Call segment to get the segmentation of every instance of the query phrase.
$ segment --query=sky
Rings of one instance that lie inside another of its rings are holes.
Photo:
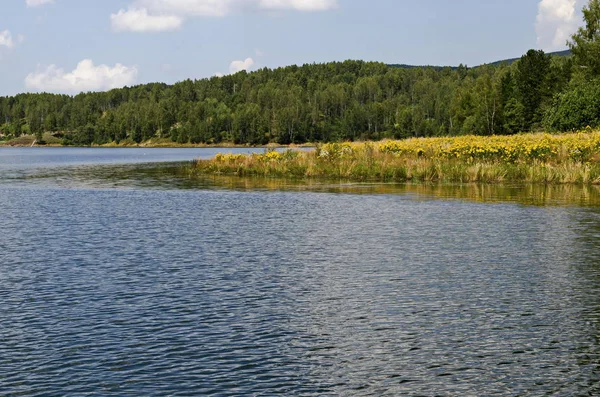
[[[566,49],[566,41],[582,23],[581,10],[588,0],[0,0],[0,96],[29,92],[47,92],[73,94],[90,91],[98,91],[150,82],[172,83],[187,79],[197,79],[262,68],[353,59],[420,65],[457,65],[461,63],[471,66],[520,56],[532,48],[550,51]]]

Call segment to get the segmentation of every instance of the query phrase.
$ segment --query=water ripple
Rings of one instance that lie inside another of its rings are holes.
[[[2,207],[0,249],[0,396],[94,395],[121,396],[358,395],[362,396],[405,395],[597,395],[600,391],[600,267],[597,260],[600,212],[592,207],[541,207],[440,200],[413,200],[400,195],[351,195],[287,192],[25,188],[2,186],[0,192]]]

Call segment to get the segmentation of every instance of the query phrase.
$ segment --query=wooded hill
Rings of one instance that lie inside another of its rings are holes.
[[[82,145],[124,141],[139,142],[154,138],[167,138],[179,143],[217,143],[225,141],[241,144],[293,143],[474,134],[481,135],[504,134],[539,130],[566,131],[600,125],[600,84],[589,68],[583,69],[572,56],[552,56],[532,50],[515,62],[475,67],[441,68],[430,67],[396,68],[382,63],[351,61],[285,67],[272,70],[266,68],[250,73],[244,72],[217,78],[184,81],[171,85],[156,83],[73,96],[49,94],[24,94],[0,98],[0,133],[6,139],[34,133],[40,140],[43,132],[50,132],[62,139],[64,144]]]

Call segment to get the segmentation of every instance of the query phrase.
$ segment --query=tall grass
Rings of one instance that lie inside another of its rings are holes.
[[[245,155],[219,154],[212,160],[196,160],[191,173],[304,178],[328,178],[366,181],[403,182],[408,181],[431,182],[480,182],[487,183],[504,182],[600,184],[600,132],[558,135],[538,134],[526,134],[514,136],[439,138],[427,138],[393,141],[350,143],[336,143],[320,145],[312,152],[301,152],[289,150],[284,152],[266,151],[262,154]]]

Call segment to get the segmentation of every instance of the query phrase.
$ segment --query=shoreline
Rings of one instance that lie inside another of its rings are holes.
[[[206,144],[208,143],[194,144],[189,143],[183,144],[163,140],[155,141],[147,141],[139,143],[117,143],[113,142],[100,145],[96,144],[90,145],[65,145],[58,143],[34,144],[34,139],[28,139],[25,142],[22,136],[18,142],[4,141],[0,141],[0,148],[28,148],[26,147],[49,148],[173,148],[212,148],[221,149],[265,148],[269,149],[294,148],[311,148],[317,146],[312,143],[284,145],[271,143],[264,145],[259,145],[237,144],[230,142],[223,142],[216,144]]]
[[[210,160],[196,160],[188,169],[190,177],[213,175],[258,176],[304,180],[311,179],[321,179],[371,182],[522,183],[600,185],[600,131],[594,132],[554,135],[540,133],[508,136],[468,136],[445,138],[416,138],[400,141],[390,141],[351,143],[335,143],[318,145],[314,151],[303,152],[291,150],[283,152],[269,151],[262,154],[243,155],[237,154],[219,154]]]

